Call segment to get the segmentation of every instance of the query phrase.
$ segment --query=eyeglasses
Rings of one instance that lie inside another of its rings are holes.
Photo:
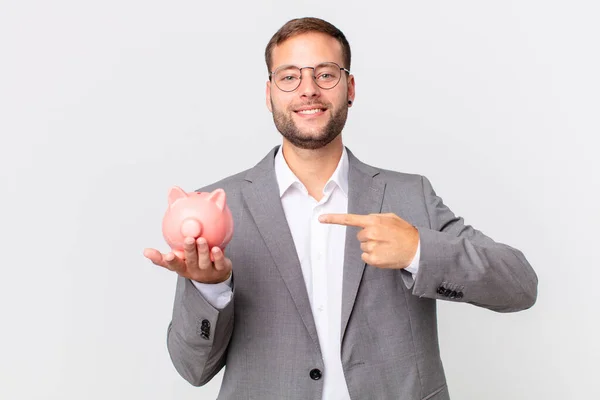
[[[285,65],[278,68],[269,74],[269,79],[273,80],[278,88],[285,92],[290,92],[296,90],[302,82],[302,69],[313,69],[313,78],[316,84],[321,88],[327,90],[334,88],[339,82],[343,71],[350,73],[348,69],[344,68],[333,62],[325,62],[313,67],[304,67],[300,68],[292,65]]]

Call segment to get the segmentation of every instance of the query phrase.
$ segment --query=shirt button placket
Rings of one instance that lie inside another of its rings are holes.
[[[322,212],[322,205],[317,205],[314,210],[312,221],[312,227],[313,231],[311,236],[312,244],[311,242],[314,262],[313,266],[315,291],[314,292],[314,299],[317,312],[316,318],[320,321],[320,328],[325,336],[327,329],[327,313],[325,309],[327,302],[327,276],[325,255],[324,251],[325,247],[325,234],[327,226],[318,221],[318,217]]]

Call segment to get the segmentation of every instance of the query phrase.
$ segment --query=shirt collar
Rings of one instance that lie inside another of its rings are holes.
[[[284,194],[294,184],[306,191],[304,186],[291,170],[288,165],[283,155],[282,146],[280,146],[275,156],[274,165],[281,198]],[[333,190],[334,185],[338,186],[346,197],[348,196],[348,180],[349,164],[347,151],[344,145],[342,155],[335,170],[324,187],[324,193],[326,193]]]

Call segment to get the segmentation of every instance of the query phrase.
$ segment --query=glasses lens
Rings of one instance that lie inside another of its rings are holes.
[[[281,90],[286,91],[293,91],[299,86],[301,78],[301,72],[299,68],[292,66],[287,66],[281,68],[277,70],[273,76],[276,84]]]
[[[314,68],[314,75],[316,84],[323,89],[330,89],[336,86],[340,80],[341,76],[340,66],[335,63],[328,62],[320,64]],[[300,84],[302,77],[301,69],[295,66],[283,66],[276,70],[273,75],[274,83],[283,91],[294,91]]]
[[[320,87],[324,89],[328,89],[332,88],[337,85],[341,77],[341,72],[340,68],[337,64],[333,63],[323,63],[315,68],[315,74],[316,82]]]

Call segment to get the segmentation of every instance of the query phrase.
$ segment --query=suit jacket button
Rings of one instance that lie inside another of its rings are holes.
[[[439,286],[437,290],[437,293],[441,295],[445,292],[445,288],[443,286]]]
[[[315,368],[310,371],[310,375],[311,379],[315,380],[319,380],[322,376],[322,374],[320,370]]]
[[[203,319],[201,323],[201,326],[205,328],[210,328],[210,323],[207,319]]]

